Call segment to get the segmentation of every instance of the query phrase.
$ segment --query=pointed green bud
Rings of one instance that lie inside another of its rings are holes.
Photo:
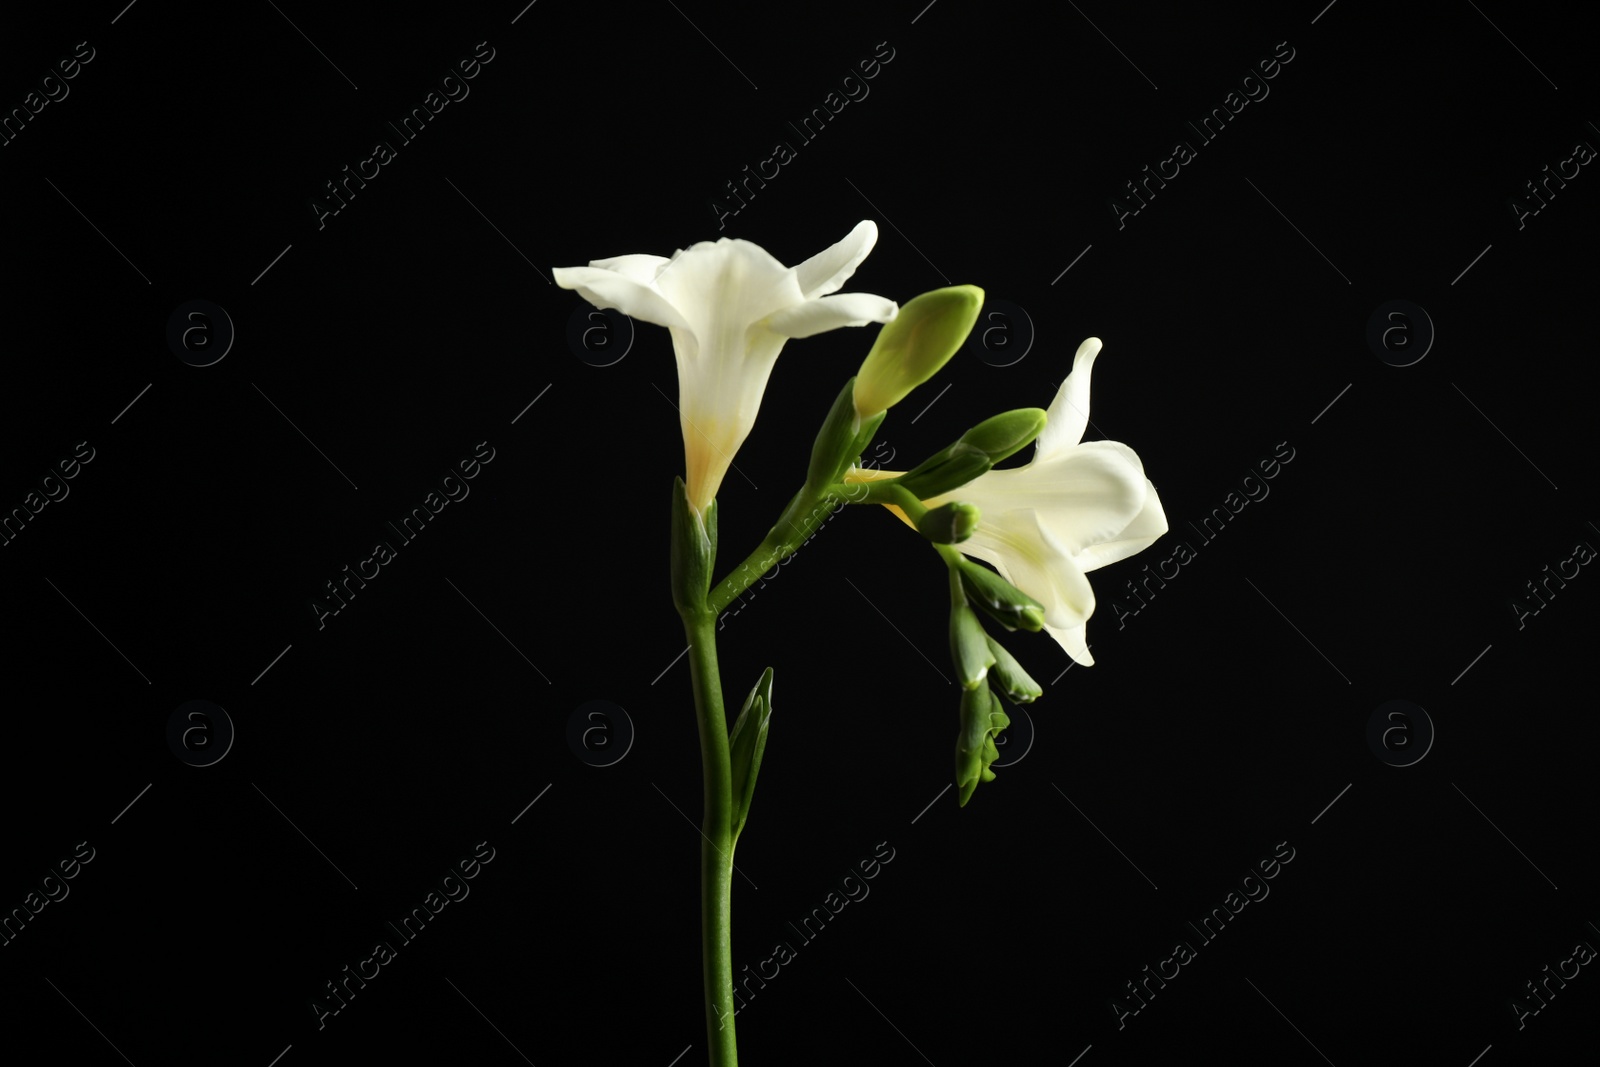
[[[732,729],[729,740],[729,750],[732,774],[733,821],[732,836],[737,839],[746,822],[767,739],[772,709],[773,668],[768,667],[748,695]]]
[[[963,584],[970,600],[1011,632],[1019,628],[1032,632],[1040,632],[1044,619],[1043,605],[1018,589],[994,572],[964,557],[958,563]]]
[[[977,448],[986,453],[992,465],[997,464],[1034,441],[1046,426],[1047,411],[1037,408],[1024,408],[1001,413],[982,422],[963,435],[960,442]]]
[[[680,614],[704,612],[716,553],[716,500],[710,501],[703,517],[689,504],[684,480],[676,475],[671,511],[671,583],[674,602]]]
[[[960,684],[969,690],[982,685],[995,659],[988,647],[988,638],[977,614],[964,602],[952,605],[949,626],[949,637],[952,659]]]
[[[984,291],[976,286],[964,285],[934,290],[917,296],[901,306],[895,318],[884,325],[856,377],[853,396],[854,408],[863,420],[896,405],[917,386],[931,379],[962,346],[978,317],[984,302]]]
[[[871,441],[886,415],[883,410],[868,418],[862,418],[857,412],[853,398],[856,378],[848,380],[834,402],[814,443],[807,475],[807,486],[817,491],[838,481]]]
[[[976,447],[958,442],[941,450],[896,480],[921,500],[930,499],[964,486],[990,469],[992,463],[987,453]]]
[[[976,529],[980,518],[979,509],[973,504],[961,502],[952,502],[926,512],[917,527],[920,533],[935,543],[948,544],[959,543],[968,539]]]
[[[959,804],[964,807],[979,783],[994,780],[995,774],[989,767],[1000,758],[994,737],[1011,722],[1000,706],[999,701],[987,684],[963,693],[961,708],[961,726],[956,749],[956,780]]]
[[[991,636],[988,641],[990,651],[994,658],[991,676],[992,681],[997,682],[1012,702],[1018,704],[1030,703],[1042,695],[1042,689],[1027,673],[1013,656]]]

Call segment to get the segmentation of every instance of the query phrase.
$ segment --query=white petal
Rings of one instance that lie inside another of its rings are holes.
[[[1083,625],[1095,609],[1095,598],[1088,579],[1073,561],[1071,555],[1033,510],[1022,510],[994,518],[985,513],[973,535],[958,547],[963,553],[993,564],[1002,577],[1044,606],[1046,624],[1062,628]]]
[[[1082,625],[1068,628],[1053,627],[1048,625],[1043,628],[1050,636],[1054,638],[1067,654],[1077,663],[1084,666],[1094,666],[1094,660],[1086,644],[1086,627]]]
[[[1089,546],[1075,556],[1075,560],[1083,571],[1088,572],[1134,555],[1148,547],[1170,529],[1155,487],[1147,480],[1144,508],[1122,532],[1112,540]]]
[[[591,261],[589,267],[610,270],[642,285],[652,286],[656,276],[672,261],[667,257],[644,254],[632,254],[611,258]]]
[[[723,238],[715,242],[701,242],[686,250],[679,250],[655,277],[654,288],[686,316],[704,344],[708,334],[736,329],[739,334],[752,323],[777,310],[802,302],[803,298],[791,271],[761,247],[741,239]]]
[[[984,517],[979,528],[990,519],[1018,509],[1036,510],[1047,529],[1074,557],[1094,545],[1117,538],[1143,510],[1148,486],[1140,459],[1130,447],[1117,442],[1097,441],[1073,447],[1045,461],[1036,460],[1025,467],[991,470],[965,486],[926,502],[930,508],[956,499],[975,503]]]
[[[576,291],[598,309],[616,308],[629,317],[645,322],[670,327],[684,327],[688,325],[683,315],[657,291],[613,271],[594,267],[554,268],[553,275],[557,286]]]
[[[794,267],[796,278],[803,296],[807,299],[834,293],[852,276],[855,270],[872,250],[878,237],[878,231],[874,222],[864,219],[843,240]]]
[[[1059,388],[1057,394],[1047,412],[1047,425],[1036,440],[1035,457],[1043,458],[1079,443],[1082,439],[1088,420],[1091,369],[1095,358],[1103,346],[1099,338],[1091,337],[1082,342],[1075,355],[1072,370]]]
[[[861,326],[871,322],[886,323],[898,314],[898,306],[894,301],[870,294],[850,293],[818,298],[778,311],[766,320],[767,328],[778,335],[788,338],[803,338],[844,326]]]

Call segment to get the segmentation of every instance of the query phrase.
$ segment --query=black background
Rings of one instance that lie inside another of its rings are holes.
[[[1012,1063],[1544,1063],[1587,1035],[1600,981],[1587,967],[1520,1030],[1511,1000],[1597,930],[1589,566],[1520,624],[1512,600],[1600,533],[1591,466],[1595,178],[1587,165],[1521,226],[1507,200],[1599,135],[1591,56],[1574,8],[1519,5],[1266,5],[895,4],[836,10],[672,3],[340,9],[115,1],[11,21],[0,47],[6,113],[83,40],[94,57],[0,152],[7,271],[0,502],[8,514],[80,440],[95,458],[0,551],[6,609],[5,913],[83,841],[95,857],[0,953],[7,1043],[80,1063],[578,1062],[704,1063],[697,904],[700,769],[682,632],[666,586],[667,503],[682,458],[670,337],[644,323],[623,360],[595,367],[566,341],[579,297],[550,283],[551,268],[735,235],[796,264],[873,218],[881,238],[845,289],[897,299],[964,282],[1027,311],[1032,345],[1015,318],[891,412],[878,438],[903,470],[1000,409],[1048,405],[1082,338],[1101,336],[1088,435],[1131,444],[1160,492],[1172,531],[1144,554],[1094,573],[1093,668],[1078,667],[1044,634],[1005,639],[1047,692],[1028,712],[1033,745],[959,809],[950,783],[958,701],[945,642],[946,572],[920,538],[878,508],[848,508],[768,582],[719,636],[725,688],[735,701],[773,665],[777,711],[735,885],[735,968],[797,950],[736,1020],[746,1063]],[[753,547],[801,480],[812,434],[876,327],[788,342],[719,501],[724,572]],[[456,902],[320,1029],[310,1003],[481,841],[495,856]],[[458,501],[321,628],[312,602],[482,441],[494,456]],[[1122,225],[1108,203],[1284,41],[1294,56],[1211,144]],[[308,206],[483,40],[494,58],[337,216]],[[167,745],[168,716],[195,698],[224,707],[237,735],[222,762],[188,767]],[[224,307],[238,335],[220,363],[191,367],[165,340],[173,309],[198,298]],[[1421,362],[1393,367],[1365,339],[1373,310],[1397,298],[1425,308],[1438,336]],[[1424,708],[1436,738],[1420,763],[1391,767],[1366,742],[1373,710],[1397,698]],[[1283,841],[1295,856],[1213,944],[1188,930]],[[789,930],[883,842],[894,858],[812,943]],[[788,130],[883,42],[894,56],[810,144]],[[567,745],[568,718],[591,699],[625,708],[608,741],[623,759],[594,768]],[[1191,530],[1284,442],[1294,457],[1212,543]],[[711,199],[782,139],[797,155],[720,230]],[[1111,1002],[1182,939],[1198,956],[1121,1028]],[[1140,610],[1121,588],[1183,540],[1197,555]]]

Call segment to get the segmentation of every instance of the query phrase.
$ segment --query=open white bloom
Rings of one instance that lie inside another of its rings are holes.
[[[835,294],[874,247],[878,230],[872,221],[862,221],[840,242],[794,267],[787,267],[754,243],[729,237],[677,250],[670,259],[641,253],[593,261],[586,267],[555,268],[554,280],[602,309],[617,308],[629,317],[670,328],[679,371],[679,409],[685,444],[687,492],[690,503],[700,514],[715,497],[734,456],[753,426],[768,379],[784,342],[840,327],[892,321],[899,310],[895,302],[872,294]]]
[[[1138,553],[1168,531],[1168,524],[1157,493],[1136,453],[1124,444],[1107,441],[1080,443],[1088,420],[1091,367],[1103,343],[1090,337],[1077,350],[1073,368],[1048,410],[1046,426],[1036,440],[1034,460],[1022,467],[990,470],[959,489],[924,501],[930,509],[955,500],[976,504],[981,516],[973,536],[956,546],[963,553],[993,565],[1003,578],[1044,606],[1044,628],[1078,664],[1094,664],[1086,644],[1085,626],[1096,605],[1086,573]],[[845,480],[866,481],[898,476],[896,472],[855,470]],[[889,507],[911,524],[900,508]]]

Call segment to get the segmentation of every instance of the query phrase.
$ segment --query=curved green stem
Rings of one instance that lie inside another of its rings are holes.
[[[701,850],[701,914],[703,987],[711,1067],[737,1067],[737,1053],[734,1023],[735,1012],[731,947],[731,898],[733,867],[733,807],[729,731],[725,715],[715,640],[715,611],[683,613],[685,633],[690,645],[690,662],[702,758],[704,790],[704,808]]]

